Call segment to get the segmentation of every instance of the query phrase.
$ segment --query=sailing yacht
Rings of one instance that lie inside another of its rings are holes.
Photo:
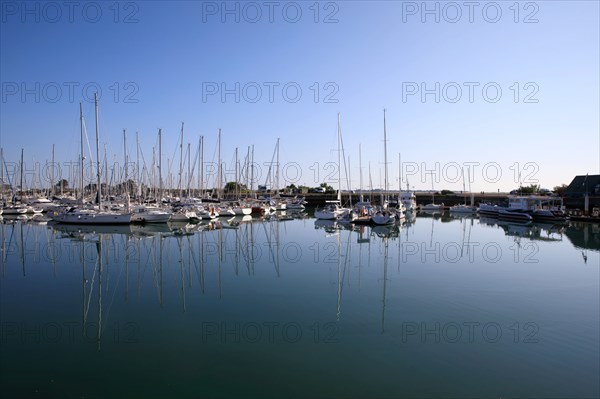
[[[428,211],[438,211],[443,212],[444,210],[444,203],[436,204],[435,201],[434,179],[432,174],[432,191],[431,189],[432,197],[432,202],[429,204],[424,205],[420,207],[421,210]]]
[[[132,216],[133,215],[116,212],[99,210],[97,209],[88,209],[72,207],[66,211],[58,214],[53,217],[53,220],[60,223],[79,224],[130,224]]]
[[[379,207],[372,217],[372,222],[377,225],[387,225],[395,223],[396,219],[396,213],[391,210],[388,205],[389,204],[388,191],[388,179],[387,156],[387,144],[386,121],[386,111],[384,108],[384,188],[386,193],[386,197],[381,207]],[[402,217],[404,216],[402,212]]]
[[[72,207],[63,212],[54,215],[53,220],[60,223],[79,224],[131,224],[132,214],[103,210],[101,202],[101,192],[99,152],[99,137],[98,114],[98,105],[97,92],[94,96],[95,102],[96,130],[96,152],[97,160],[96,164],[97,172],[97,198],[99,202],[98,206],[92,209]],[[81,144],[82,150],[81,155],[82,159],[81,166],[81,176],[83,177],[83,160],[84,156],[83,147],[83,117],[82,106],[80,102],[80,116]],[[81,180],[81,203],[83,204],[84,200],[83,195],[83,178]]]
[[[466,194],[465,187],[464,170],[461,170],[461,172],[463,183],[464,203],[462,204],[458,204],[450,207],[449,209],[450,213],[473,214],[477,213],[477,208],[473,206],[470,206],[466,204]],[[470,183],[470,178],[469,181]]]
[[[326,201],[326,206],[320,209],[315,209],[314,215],[316,219],[328,220],[332,220],[337,219],[342,216],[350,214],[350,209],[344,208],[341,205],[341,136],[340,119],[340,115],[338,112],[338,120],[337,124],[338,136],[338,182],[337,199],[335,200]]]

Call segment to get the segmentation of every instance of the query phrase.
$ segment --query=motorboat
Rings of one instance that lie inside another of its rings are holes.
[[[451,213],[472,214],[478,213],[477,212],[477,208],[473,206],[471,206],[464,204],[460,204],[458,205],[450,206],[449,211]]]
[[[139,223],[164,223],[168,222],[171,218],[171,212],[165,211],[159,208],[155,207],[147,207],[143,205],[133,207],[132,217],[131,221]]]

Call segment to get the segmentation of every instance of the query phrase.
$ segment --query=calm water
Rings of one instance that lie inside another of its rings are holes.
[[[306,217],[292,220],[240,220],[238,229],[213,229],[203,226],[85,228],[54,226],[4,219],[1,229],[1,322],[0,393],[4,397],[268,397],[599,397],[599,316],[600,226],[583,224],[518,226],[487,219],[452,218],[424,215],[399,227],[349,230]]]

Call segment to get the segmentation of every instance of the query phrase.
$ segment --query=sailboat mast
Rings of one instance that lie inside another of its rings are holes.
[[[159,196],[158,200],[159,202],[159,206],[162,206],[163,189],[162,170],[162,129],[159,128],[158,137],[159,141],[158,146],[159,153],[158,158],[158,171],[159,177],[158,175],[159,183]]]
[[[191,144],[188,142],[187,150],[188,154],[188,161],[187,159],[188,167],[188,171],[186,179],[187,183],[187,196],[190,197],[191,197],[190,193],[191,181],[191,161],[190,163],[191,149],[190,151]]]
[[[124,154],[124,168],[125,182],[124,186],[126,194],[126,209],[128,213],[129,211],[129,197],[128,176],[128,161],[127,157],[126,140],[126,129],[123,129]]]
[[[235,150],[235,194],[237,198],[238,196],[238,147],[236,147]]]
[[[179,189],[179,197],[182,198],[183,194],[182,182],[183,164],[183,139],[184,127],[184,123],[183,121],[181,127],[180,148],[180,156],[179,175],[179,179],[178,183]]]
[[[362,202],[364,201],[363,196],[363,179],[362,164],[361,145],[359,142],[359,176],[360,184],[359,182],[360,190],[360,202]]]
[[[277,161],[276,168],[276,181],[275,179],[276,185],[276,194],[278,193],[279,187],[279,146],[280,138],[278,138],[277,141],[277,156],[276,163]]]
[[[140,170],[139,157],[140,159],[139,152],[140,151],[139,144],[139,136],[137,130],[136,132],[136,179],[138,187],[137,193],[138,197],[138,201],[140,201],[141,196],[142,180],[141,182]]]
[[[387,142],[386,121],[386,111],[384,108],[384,182],[385,198],[387,201],[388,197],[388,169],[387,164],[388,166],[387,159]]]
[[[399,196],[401,195],[402,187],[402,179],[401,162],[401,153],[399,153],[399,165],[398,169],[399,173]]]
[[[222,174],[221,176],[222,171],[221,158],[221,130],[219,127],[218,140],[218,166],[217,187],[217,198],[219,198],[219,194],[221,189],[221,182]]]
[[[253,192],[254,174],[254,145],[252,145],[251,154],[251,168],[250,187],[250,191]]]
[[[348,156],[348,180],[347,182],[349,191],[348,193],[349,201],[349,205],[351,209],[352,207],[352,197],[351,186],[352,188],[351,179],[351,171],[350,156]]]
[[[201,135],[198,140],[197,154],[198,154],[198,179],[197,184],[198,182],[198,190],[202,189],[201,188],[201,180],[202,176],[200,171],[201,155],[200,157],[201,145]],[[199,190],[198,192],[198,196],[200,196]]]
[[[248,165],[250,161],[250,146],[248,146],[247,151],[246,159],[245,164],[245,168],[244,172],[245,174],[245,178],[246,190],[250,189],[249,174]]]
[[[337,123],[338,131],[338,185],[337,200],[340,201],[340,205],[341,203],[341,187],[342,189],[341,182],[341,139],[340,118],[340,114],[338,111],[338,119]]]
[[[104,147],[104,167],[105,173],[104,177],[105,183],[105,195],[106,193],[108,198],[110,195],[109,177],[108,174],[109,169],[108,165],[107,150],[107,146],[105,142]],[[110,182],[112,183],[114,175],[114,170],[112,171]]]
[[[99,206],[101,202],[101,181],[100,166],[100,162],[99,135],[98,112],[98,104],[97,93],[94,94],[95,108],[95,118],[96,140],[96,152],[97,160],[96,164],[97,182],[97,196],[96,200]]]
[[[201,198],[203,196],[203,192],[204,186],[203,188],[204,178],[203,166],[204,162],[203,160],[204,140],[204,136],[200,136],[200,171],[199,175],[200,183],[199,185]]]
[[[23,147],[21,152],[20,171],[20,194],[21,200],[22,202],[23,192],[23,164],[24,150]]]
[[[54,169],[55,165],[54,166],[55,158],[54,159],[55,151],[55,144],[53,144],[52,147],[52,168],[51,185],[50,192],[53,197],[54,195],[54,180],[55,176],[54,173],[55,173]],[[1,179],[1,174],[0,177]]]

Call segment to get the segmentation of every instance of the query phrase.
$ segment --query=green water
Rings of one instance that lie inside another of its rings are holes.
[[[599,308],[600,226],[587,224],[522,226],[502,224],[490,219],[465,219],[424,215],[397,227],[348,229],[310,219],[240,221],[238,229],[208,229],[204,226],[86,228],[51,226],[5,219],[0,226],[1,262],[1,319],[0,394],[4,397],[116,398],[213,397],[475,397],[588,398],[599,397]]]

